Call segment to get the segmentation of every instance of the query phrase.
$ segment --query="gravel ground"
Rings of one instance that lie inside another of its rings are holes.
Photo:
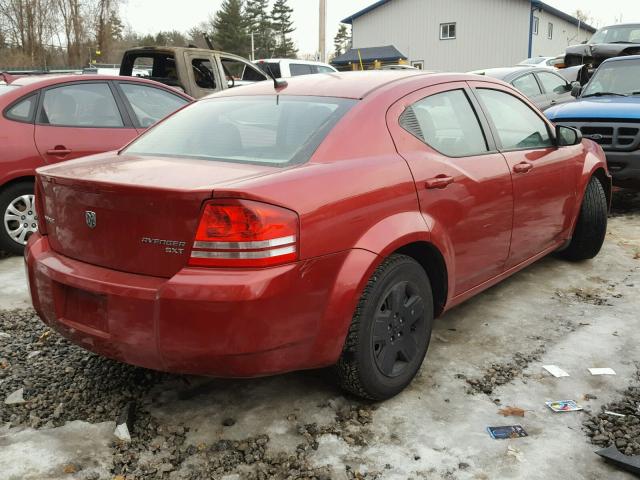
[[[19,395],[18,403],[3,406],[0,410],[0,423],[13,427],[50,428],[64,425],[68,421],[79,420],[96,423],[113,420],[133,402],[132,442],[113,441],[112,475],[121,475],[126,479],[147,479],[170,478],[196,480],[204,478],[216,478],[244,467],[252,467],[243,477],[248,479],[289,478],[329,479],[333,476],[327,467],[315,468],[308,463],[308,453],[318,449],[318,438],[323,435],[335,435],[351,445],[364,445],[367,433],[366,426],[371,423],[373,406],[354,402],[337,411],[334,421],[327,425],[295,423],[300,442],[291,454],[266,455],[269,435],[260,435],[239,441],[219,440],[209,444],[194,445],[186,441],[187,428],[179,424],[161,423],[150,415],[147,408],[152,400],[148,395],[151,389],[169,379],[189,384],[191,378],[164,374],[126,365],[100,357],[77,347],[46,327],[32,309],[0,312],[0,400]],[[66,465],[67,471],[80,472],[82,465]],[[236,420],[227,417],[222,426],[232,426]],[[86,480],[100,478],[93,472],[85,476]],[[346,469],[347,478],[357,478]],[[365,478],[377,478],[371,472]],[[293,415],[288,420],[297,422]]]
[[[591,416],[583,423],[586,433],[591,439],[592,443],[604,448],[611,446],[616,446],[618,450],[626,455],[640,455],[640,369],[636,377],[636,383],[624,392],[621,399],[601,407],[601,413]]]

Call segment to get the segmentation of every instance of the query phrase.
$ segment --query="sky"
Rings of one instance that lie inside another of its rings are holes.
[[[167,0],[127,0],[123,9],[123,19],[136,31],[143,34],[156,32],[160,30],[177,30],[185,32],[195,25],[206,19],[218,9],[223,0],[182,0],[178,2]],[[640,0],[545,0],[545,2],[559,9],[572,14],[577,9],[581,9],[595,19],[595,27],[618,23],[620,19],[624,22],[640,22]],[[296,29],[292,36],[301,54],[312,54],[318,50],[318,0],[288,0],[294,11],[293,17]],[[372,4],[376,0],[327,0],[327,52],[332,51],[333,39],[337,31],[340,20]]]

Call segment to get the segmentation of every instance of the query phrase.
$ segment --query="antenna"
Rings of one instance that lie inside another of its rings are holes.
[[[277,79],[271,68],[271,65],[267,62],[265,62],[266,69],[267,71],[266,73],[270,76],[274,83],[274,88],[277,90],[286,87],[288,84],[288,82],[282,79]]]

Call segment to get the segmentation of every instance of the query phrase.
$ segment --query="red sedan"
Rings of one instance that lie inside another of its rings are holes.
[[[550,253],[560,250],[571,260],[591,259],[599,252],[605,236],[611,184],[602,149],[570,128],[553,126],[525,97],[503,82],[469,75],[392,72],[366,72],[300,77],[276,88],[270,82],[214,95],[174,114],[117,154],[105,154],[38,170],[38,210],[46,220],[28,243],[26,254],[33,303],[42,320],[82,347],[123,362],[166,371],[232,377],[250,377],[333,365],[341,385],[357,395],[380,400],[399,393],[418,372],[428,347],[433,318]]]
[[[37,230],[37,219],[33,203],[35,169],[41,166],[120,148],[128,143],[148,127],[193,100],[188,96],[163,85],[143,79],[86,75],[75,75],[12,77],[6,74],[0,74],[0,110],[0,146],[0,213],[2,220],[0,227],[0,250],[21,254],[30,235]]]

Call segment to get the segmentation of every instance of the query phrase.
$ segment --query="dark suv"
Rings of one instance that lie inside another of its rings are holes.
[[[640,54],[640,24],[621,24],[602,28],[596,32],[586,44],[577,45],[568,47],[565,54],[565,65],[569,67],[583,65],[587,65],[592,69],[596,69],[605,59],[621,56]]]

